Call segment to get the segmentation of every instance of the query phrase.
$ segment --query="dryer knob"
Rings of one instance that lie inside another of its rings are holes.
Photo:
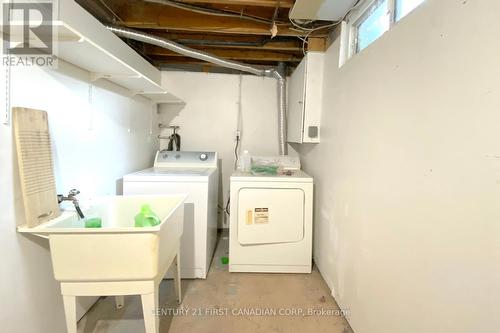
[[[208,159],[208,155],[204,153],[202,153],[203,154],[200,154],[199,158],[201,159],[199,160],[206,161]]]

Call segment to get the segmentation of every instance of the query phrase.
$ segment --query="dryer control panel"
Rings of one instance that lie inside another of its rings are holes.
[[[203,152],[181,151],[172,151],[162,150],[158,151],[155,158],[154,167],[166,167],[173,168],[171,167],[194,168],[204,168],[217,167],[217,152]]]

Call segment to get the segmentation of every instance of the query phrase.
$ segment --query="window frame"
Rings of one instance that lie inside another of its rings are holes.
[[[364,1],[364,3],[349,15],[347,19],[348,31],[348,39],[349,41],[347,58],[350,58],[359,52],[357,51],[358,41],[358,35],[359,27],[364,21],[371,13],[370,11],[373,7],[377,5],[378,0],[367,0],[369,1]],[[395,4],[396,0],[387,0],[387,6],[386,10],[389,17],[389,24],[387,32],[392,26],[394,22],[394,12]]]
[[[360,51],[357,51],[358,37],[358,28],[367,17],[371,14],[370,11],[372,7],[380,0],[364,0],[361,4],[350,13],[342,24],[341,29],[341,51],[339,61],[339,68]],[[389,18],[388,28],[381,36],[391,29],[396,22],[396,12],[397,0],[387,0],[387,14]],[[420,4],[412,10],[412,11],[420,6]],[[400,18],[400,20],[404,18],[404,16]]]

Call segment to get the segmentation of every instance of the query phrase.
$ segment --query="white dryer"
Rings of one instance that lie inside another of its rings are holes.
[[[181,241],[181,278],[206,278],[215,248],[217,236],[218,175],[216,152],[158,151],[156,155],[154,167],[124,176],[123,181],[123,195],[142,194],[167,194],[184,193],[188,194],[184,207],[184,229]]]
[[[229,272],[303,273],[310,273],[312,265],[312,226],[313,204],[313,178],[300,170],[292,170],[285,174],[274,176],[258,176],[247,173],[236,172],[231,176],[230,199],[230,229]]]

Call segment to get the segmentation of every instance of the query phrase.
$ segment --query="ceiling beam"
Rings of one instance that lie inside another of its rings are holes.
[[[307,39],[307,50],[310,51],[325,51],[326,49],[326,38],[316,38],[318,37],[312,38],[311,37]]]
[[[273,0],[178,0],[178,2],[188,3],[193,4],[191,3],[206,4],[212,4],[235,5],[248,6],[269,7],[276,7],[278,3],[280,8],[291,8],[294,4],[294,0],[279,0],[281,1]]]
[[[220,20],[216,19],[202,21],[194,19],[178,17],[170,19],[161,19],[156,22],[141,21],[128,18],[121,23],[127,27],[137,29],[148,29],[165,30],[171,32],[175,31],[208,33],[229,34],[252,35],[271,36],[270,28],[264,25],[255,23],[233,24],[228,18]],[[307,32],[293,30],[287,27],[278,27],[277,36],[306,36]],[[315,36],[326,36],[326,34],[318,33],[314,33]]]
[[[170,65],[182,64],[203,65],[217,67],[221,67],[217,65],[196,59],[183,57],[154,56],[151,59],[154,65],[161,68],[166,67]],[[276,62],[270,61],[254,60],[256,61],[247,61],[244,63],[252,65],[258,68],[263,68],[263,69],[272,67],[276,66]],[[295,67],[299,62],[288,62],[287,64],[291,67]]]
[[[121,24],[131,28],[164,30],[170,32],[178,31],[187,32],[210,33],[271,36],[271,24],[242,20],[237,17],[225,17],[206,15],[152,3],[145,3],[139,7],[122,5],[118,10],[118,15],[122,20]],[[305,36],[307,32],[297,30],[287,25],[278,25],[277,36]],[[325,32],[317,31],[310,36],[326,36]]]
[[[241,49],[246,49],[253,50],[251,49],[260,50],[279,51],[298,52],[302,52],[302,45],[294,42],[270,42],[264,45],[260,46],[254,45],[256,46],[248,45],[237,45],[225,44],[223,45],[214,43],[210,43],[210,41],[206,41],[204,45],[208,47],[215,48]],[[182,41],[178,41],[182,44],[192,47],[193,44],[186,43],[182,43]]]
[[[195,45],[215,47],[240,48],[243,49],[260,49],[271,50],[288,51],[292,52],[297,51],[302,51],[302,41],[294,37],[278,37],[271,39],[270,36],[246,35],[209,34],[174,32],[164,32],[160,30],[146,30],[147,33],[170,40],[188,46]]]
[[[160,37],[168,39],[185,46],[196,48],[208,47],[215,48],[262,50],[274,51],[297,52],[302,52],[302,43],[299,39],[287,41],[273,40],[267,41],[260,39],[253,39],[232,38],[233,36],[225,38],[216,38],[221,36],[214,35],[182,34],[156,34]]]
[[[277,62],[286,62],[289,68],[296,66],[303,57],[303,43],[298,37],[305,37],[308,33],[294,28],[288,21],[288,12],[296,0],[176,0],[180,3],[238,13],[236,17],[217,16],[140,0],[75,0],[104,22],[110,22],[171,40],[183,45],[208,52],[223,58],[264,67],[276,66]],[[124,38],[129,44],[151,62],[160,67],[175,64],[202,66],[204,68],[214,66],[199,60],[182,56],[161,48]],[[312,40],[328,36],[326,29],[309,34],[309,50],[319,48],[323,45],[322,40]],[[278,34],[271,39],[271,21],[274,16],[278,25]],[[269,22],[240,19],[240,13],[269,20]],[[279,11],[275,12],[276,5],[280,7]]]
[[[227,59],[246,61],[272,61],[295,62],[302,60],[302,54],[294,54],[282,52],[255,50],[222,49],[218,48],[203,48],[204,51],[219,57]],[[185,56],[166,49],[155,46],[147,45],[144,52],[149,56],[183,57]]]
[[[195,48],[205,47],[214,48],[236,49],[249,50],[279,51],[292,52],[302,52],[302,46],[297,44],[298,43],[284,42],[268,43],[265,45],[252,45],[241,43],[235,42],[232,44],[229,42],[222,44],[216,41],[202,40],[178,40],[177,43],[190,47]]]

